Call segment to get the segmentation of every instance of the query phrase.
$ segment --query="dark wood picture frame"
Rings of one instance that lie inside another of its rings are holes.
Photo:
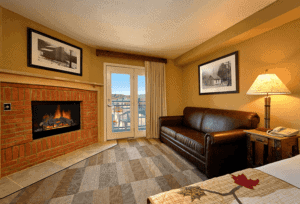
[[[199,95],[218,94],[222,94],[239,93],[239,88],[238,55],[238,51],[234,52],[226,55],[205,63],[198,65],[198,71],[199,91]]]
[[[27,66],[30,67],[43,69],[53,71],[65,73],[82,76],[82,48],[76,46],[43,33],[38,31],[31,28],[27,28]]]

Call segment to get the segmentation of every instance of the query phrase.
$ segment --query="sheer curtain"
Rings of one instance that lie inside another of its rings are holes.
[[[159,138],[159,116],[167,116],[166,95],[166,84],[165,67],[165,63],[153,62],[145,61],[145,66],[146,88],[146,138]]]

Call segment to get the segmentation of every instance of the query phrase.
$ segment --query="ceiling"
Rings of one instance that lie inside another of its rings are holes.
[[[32,20],[92,47],[110,50],[174,59],[213,37],[237,23],[276,1],[277,0],[163,0],[74,0],[70,1],[58,0],[0,0],[0,6]]]

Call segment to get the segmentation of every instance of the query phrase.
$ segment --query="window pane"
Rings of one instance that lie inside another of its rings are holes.
[[[138,76],[138,130],[146,130],[146,109],[145,92],[145,76]]]
[[[111,88],[112,94],[111,92],[112,102],[112,132],[121,132],[130,131],[130,79],[130,75],[128,74],[120,74],[112,73],[111,76]]]

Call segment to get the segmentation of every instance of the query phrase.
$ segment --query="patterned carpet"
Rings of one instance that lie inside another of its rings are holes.
[[[93,156],[38,182],[7,197],[0,200],[0,204],[21,204],[25,203],[40,204],[104,204],[145,204],[148,196],[162,192],[199,182],[207,179],[206,176],[198,171],[195,166],[185,160],[174,151],[156,139],[134,139],[130,140],[118,140],[118,145],[110,149]]]

